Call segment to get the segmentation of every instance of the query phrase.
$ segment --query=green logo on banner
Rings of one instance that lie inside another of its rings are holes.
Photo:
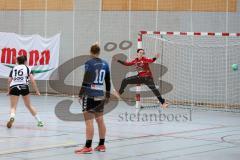
[[[38,74],[48,72],[54,69],[53,67],[52,69],[42,70],[32,70],[33,75],[34,74]],[[5,66],[10,68],[14,68],[14,66],[12,65],[5,65]]]

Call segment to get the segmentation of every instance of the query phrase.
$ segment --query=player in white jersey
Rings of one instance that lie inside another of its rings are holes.
[[[11,105],[10,118],[7,124],[7,128],[11,128],[13,123],[15,119],[16,109],[20,94],[22,97],[25,105],[37,121],[37,126],[39,127],[43,127],[43,122],[42,122],[37,114],[36,108],[32,106],[31,101],[30,103],[29,88],[29,77],[35,91],[37,95],[41,95],[38,89],[35,81],[31,71],[26,65],[27,61],[27,57],[25,56],[19,56],[18,58],[17,56],[17,61],[18,65],[14,67],[10,73],[8,81],[8,95],[10,95],[10,103]]]

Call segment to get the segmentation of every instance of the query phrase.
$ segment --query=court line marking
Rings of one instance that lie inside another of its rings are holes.
[[[0,139],[9,139],[10,138],[15,139],[22,138],[26,139],[31,138],[37,138],[35,137],[39,138],[43,138],[56,137],[68,135],[70,134],[54,134],[52,135],[40,135],[33,137],[32,135],[26,136],[12,137],[14,136],[0,136]]]
[[[209,144],[205,144],[194,146],[189,146],[184,148],[180,148],[177,150],[189,149],[187,148],[191,148],[195,147],[193,148],[204,146],[217,144],[219,143],[211,143]],[[129,156],[125,156],[126,157],[122,157],[115,159],[111,159],[113,160],[117,160],[122,159],[129,158]],[[30,159],[40,159],[38,158],[42,159],[40,158],[50,157],[48,156],[44,156],[40,157],[35,157]],[[162,151],[160,152],[168,152],[171,151],[169,152],[174,151],[177,149],[170,149],[172,150]],[[53,156],[66,155],[66,153],[65,153],[63,154],[57,154]],[[136,157],[147,155],[145,154],[143,155],[136,155]],[[121,154],[117,154],[113,153],[116,155],[123,156]],[[155,154],[155,152],[153,153],[146,153],[149,154]],[[75,147],[77,147],[77,145],[72,146]],[[134,156],[130,156],[132,158],[134,158]],[[114,148],[116,148],[115,146]],[[53,157],[52,155],[51,157]],[[72,155],[72,152],[71,153]]]
[[[59,148],[71,145],[75,145],[77,143],[73,142],[68,142],[64,143],[56,144],[44,146],[34,147],[29,148],[15,149],[10,149],[3,151],[0,152],[0,155],[5,155],[18,153],[27,152],[42,150],[48,149]]]
[[[63,143],[65,144],[57,145],[53,145],[42,147],[33,148],[27,149],[23,150],[25,149],[16,150],[4,152],[0,152],[0,156],[2,154],[7,154],[19,152],[25,152],[37,150],[42,149],[47,149],[52,148],[65,147],[74,146],[78,145],[74,143],[68,144],[70,143]],[[173,132],[157,135],[150,135],[135,137],[124,138],[124,139],[125,140],[130,139],[150,137],[155,136],[155,137],[158,136],[163,136],[178,134],[186,133],[190,132],[194,132],[206,130],[221,128],[223,128],[223,126],[217,126],[219,127],[204,128],[200,129],[192,130],[177,132]],[[111,141],[117,141],[118,139],[116,139],[114,140],[108,140]],[[183,137],[177,137],[180,138],[185,138]],[[120,139],[118,140],[122,140],[124,140],[122,139]],[[170,137],[172,136],[168,136]]]
[[[25,125],[27,126],[23,125],[16,125],[12,128],[22,130],[26,130],[41,131],[55,132],[59,132],[67,134],[85,134],[84,130],[83,132],[79,131],[74,132],[72,131],[56,130],[55,128],[55,130],[49,127],[51,126],[48,125],[42,128],[38,128],[32,125]],[[6,127],[4,124],[0,124],[0,128],[1,127],[7,128]],[[71,127],[73,126],[69,126],[67,127]],[[79,130],[81,129],[80,127]],[[52,126],[54,126],[53,124]],[[62,128],[64,128],[63,126]],[[31,127],[28,127],[29,126]]]
[[[123,137],[119,135],[119,136],[114,135],[116,136],[114,137],[118,137],[122,138],[118,140],[128,139],[141,138],[142,138],[154,136],[156,137],[157,136],[161,136],[173,134],[177,134],[188,133],[188,132],[190,133],[194,132],[207,130],[214,129],[222,128],[226,128],[226,126],[222,125],[216,125],[218,124],[214,125],[214,127],[203,128],[191,130],[182,131],[176,132],[172,132],[166,133],[155,135],[146,135],[146,132],[145,135],[141,136],[132,137],[128,138],[129,137]],[[126,132],[119,132],[117,133],[122,133],[124,136],[124,134],[128,135],[130,133]],[[134,134],[139,134],[138,132],[136,133],[131,133]]]
[[[8,158],[10,160],[10,158],[16,160],[26,160],[26,158],[17,157],[9,156],[10,155],[2,157],[0,158]]]
[[[34,151],[39,150],[48,149],[64,147],[75,146],[79,145],[73,142],[69,142],[71,143],[66,143],[58,145],[52,145],[40,147],[31,148],[25,149],[13,150],[0,152],[0,155],[13,154],[13,153],[26,152]],[[132,137],[119,139],[111,140],[107,141],[107,142],[123,140],[136,139],[150,137],[166,136],[170,135],[186,133],[191,132],[203,131],[204,130],[209,130],[213,129],[222,128],[222,126],[217,126],[219,127],[204,128],[200,129],[190,130],[178,132],[172,132],[163,134],[155,135],[149,135],[136,137]]]
[[[217,151],[228,149],[234,148],[238,148],[240,146],[233,146],[231,147],[224,147],[216,149],[206,150],[208,151],[195,152],[186,154],[180,155],[181,157],[184,156],[188,156],[200,154],[208,152],[212,152]],[[161,159],[155,159],[158,160],[163,160],[172,159],[179,158],[179,155],[174,155],[176,156],[171,156]]]
[[[228,132],[232,133],[233,132],[240,133],[240,132],[237,131],[240,131],[240,130],[228,130],[226,131],[222,131],[209,133],[203,134],[192,135],[189,137],[200,137],[198,136],[202,137],[200,136],[205,136],[217,134],[228,133]]]
[[[132,137],[127,137],[116,139],[115,140],[115,141],[120,140],[118,141],[122,140],[125,140],[138,139],[152,137],[166,136],[180,134],[189,133],[201,131],[213,130],[215,129],[224,128],[224,126],[217,126],[215,127],[203,128],[191,130],[187,130],[178,132],[172,132],[159,134],[151,135],[153,134],[140,136]],[[111,141],[110,139],[109,141]]]
[[[219,140],[209,139],[205,139],[193,138],[189,137],[175,136],[162,136],[165,137],[172,138],[170,139],[155,140],[144,142],[136,143],[124,145],[113,147],[110,148],[117,148],[129,146],[133,146],[141,144],[154,143],[162,142],[167,141],[172,141],[176,139],[181,139],[196,140],[203,141],[212,142],[210,141],[214,142],[223,143],[223,141]]]
[[[44,140],[47,138],[50,138],[63,136],[67,136],[70,134],[57,134],[59,135],[55,134],[57,135],[42,136],[34,136],[34,137],[30,135],[31,136],[24,136],[26,137],[22,136],[24,137],[18,136],[20,137],[0,137],[0,143],[5,142],[9,142],[17,140],[21,139],[19,140],[24,141],[29,139],[36,138]]]
[[[194,132],[206,130],[216,129],[220,128],[224,128],[224,126],[219,126],[217,127],[205,128],[193,130],[188,131],[176,132],[169,133],[157,135],[151,135],[140,137],[138,138],[142,138],[154,136],[160,136],[173,137],[175,136],[171,136],[171,135],[178,134]],[[226,147],[218,149],[205,151],[202,153],[207,152],[218,150],[233,148],[234,148],[239,146],[234,146],[232,147]],[[222,143],[222,141],[217,141],[217,143],[208,144],[196,146],[192,146],[191,147],[192,149],[192,147],[196,147],[203,146],[212,145]],[[141,155],[129,156],[132,157],[139,157],[147,155],[147,154],[143,154],[145,155]],[[166,151],[163,151],[159,152],[149,153],[148,155],[150,154],[154,154],[163,152],[167,152]],[[179,150],[189,148],[190,148],[189,146],[184,148],[180,148]],[[128,156],[129,157],[123,157],[119,159],[125,159],[130,157]],[[136,138],[137,140],[137,137],[133,137],[130,139],[134,139]],[[189,155],[194,154],[200,154],[196,152],[197,153],[192,153]],[[185,138],[183,137],[175,137],[177,138]],[[173,151],[176,150],[175,148]],[[125,138],[128,139],[130,138]],[[167,150],[170,151],[172,150]]]
[[[199,145],[189,146],[182,148],[184,147],[179,148],[171,149],[160,151],[147,153],[135,155],[133,156],[127,156],[116,159],[112,159],[112,160],[116,160],[129,158],[140,157],[148,155],[163,153],[175,151],[185,150],[191,148],[195,148],[202,147],[206,146],[220,144],[215,142],[213,143],[203,144]]]
[[[110,148],[119,148],[129,146],[133,146],[141,144],[154,143],[163,142],[168,141],[172,141],[176,139],[183,138],[185,137],[181,137],[169,136],[164,136],[162,137],[168,138],[170,139],[155,140],[157,139],[150,141],[143,142],[137,143],[135,143],[124,145],[112,147]],[[208,141],[209,143],[209,140],[202,139],[205,141]],[[213,142],[217,142],[219,141],[215,141]],[[201,139],[196,139],[199,140]]]
[[[187,137],[181,136],[174,136],[168,135],[170,136],[162,136],[164,137],[168,137],[172,139],[169,139],[158,140],[143,142],[139,143],[135,143],[126,145],[123,145],[115,147],[110,147],[113,148],[117,148],[121,147],[132,146],[142,144],[152,143],[157,142],[170,141],[175,139],[178,138],[186,139],[195,140],[210,141],[222,143],[229,143],[225,141],[221,141],[220,139],[223,138],[219,136],[219,139],[220,140],[213,139],[209,139],[199,138],[191,136]],[[216,134],[217,134],[217,132],[213,133]],[[221,132],[219,133],[223,133],[225,132]],[[203,135],[205,135],[204,133]]]
[[[183,139],[193,140],[208,141],[212,141],[222,143],[224,142],[221,140],[220,141],[221,137],[220,136],[218,141],[218,139],[212,139],[202,138],[192,137],[180,136],[176,136],[168,135],[170,136],[166,136],[164,137],[169,137]]]
[[[183,148],[182,147],[178,149],[172,149],[170,150],[157,152],[144,154],[142,155],[136,155],[136,157],[139,157],[151,154],[154,154],[164,152],[169,152],[178,150],[182,150],[190,148],[195,148],[205,146],[218,144],[220,143],[212,143],[208,144],[204,144],[195,146],[190,146]],[[122,157],[115,159],[117,160],[122,159],[129,158],[129,156],[127,156],[123,157]],[[230,147],[224,147],[226,148],[215,149],[218,150],[232,148]],[[72,145],[74,146],[67,146],[70,147],[77,147],[77,145]],[[63,155],[63,154],[56,154],[58,155],[54,155],[56,156]],[[207,150],[209,151],[205,151],[208,152],[213,151],[215,150]],[[198,154],[196,153],[190,153],[190,155],[193,154]],[[38,156],[38,158],[34,157],[36,158],[31,158],[34,159],[38,159],[39,157]],[[135,156],[130,156],[131,157],[133,158]],[[39,158],[45,158],[44,157],[46,156],[42,157]],[[169,158],[174,158],[175,157],[171,157]],[[112,148],[116,148],[118,147],[114,147]],[[173,139],[168,139],[171,140]],[[115,154],[118,155],[120,154]],[[65,154],[67,153],[63,153]],[[170,157],[166,157],[168,158]]]
[[[193,137],[189,136],[191,137],[177,136],[170,136],[172,135],[166,136],[167,135],[161,137],[167,137],[172,139],[155,140],[145,142],[137,143],[130,144],[126,145],[123,145],[115,147],[110,147],[113,148],[117,148],[121,147],[132,146],[142,144],[153,143],[167,141],[171,141],[175,139],[186,139],[193,140],[206,141],[210,142],[211,141],[220,143],[224,143],[225,142],[220,140],[221,138],[220,136],[218,141],[217,139],[209,139],[199,138]],[[226,141],[225,143],[227,143]]]
[[[38,150],[47,149],[55,148],[64,147],[74,146],[78,145],[74,143],[68,144],[70,143],[64,143],[66,144],[58,145],[53,145],[42,147],[38,147],[22,150],[24,149],[20,150],[15,151],[17,150],[11,151],[13,152],[8,151],[8,154],[21,152],[25,152]],[[163,136],[168,134],[169,135],[175,134],[179,134],[191,132],[195,132],[199,131],[208,130],[212,129],[223,128],[223,126],[217,126],[219,127],[204,128],[200,129],[190,130],[178,132],[173,132],[157,135],[151,135],[136,137],[124,138],[127,139],[131,139],[140,138],[156,136]],[[0,153],[0,155],[2,154],[4,153]],[[117,140],[112,140],[115,141]],[[4,154],[6,154],[5,152]]]
[[[220,143],[209,143],[211,144],[206,144],[191,146],[186,147],[182,148],[183,147],[176,149],[172,149],[163,151],[155,152],[148,153],[135,155],[133,156],[127,156],[115,159],[111,159],[113,160],[117,160],[129,158],[133,158],[140,157],[148,155],[152,155],[156,154],[169,152],[174,151],[186,150],[187,149],[192,148],[205,147],[203,146],[216,145]],[[195,152],[187,154],[184,154],[185,156],[197,154],[209,152],[220,150],[228,149],[233,148],[237,148],[240,146],[224,147],[219,146],[217,147],[221,147],[217,149],[213,149],[200,152]],[[179,155],[167,157],[163,159],[161,159],[162,160],[166,159],[175,158],[180,156],[184,156],[183,155]],[[156,160],[160,160],[160,159],[158,159]]]
[[[240,140],[240,139],[237,139],[237,140],[237,142],[234,142],[234,140],[236,140],[236,139],[233,139],[232,141],[230,140],[226,140],[227,137],[235,136],[239,136],[240,134],[238,133],[239,134],[234,134],[222,136],[221,139],[223,142],[229,143],[235,145],[240,145],[240,142],[238,142]]]

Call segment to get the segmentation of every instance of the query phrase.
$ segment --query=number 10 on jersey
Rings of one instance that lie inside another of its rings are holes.
[[[97,84],[103,84],[103,83],[105,76],[106,71],[102,69],[100,70],[96,69],[98,70],[95,70],[96,75],[95,78],[94,83]]]

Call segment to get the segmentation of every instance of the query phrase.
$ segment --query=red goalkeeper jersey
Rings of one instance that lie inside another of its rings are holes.
[[[136,66],[136,71],[138,72],[138,76],[143,77],[152,77],[152,74],[150,69],[149,64],[154,62],[157,59],[155,58],[151,58],[143,57],[140,59],[137,58],[129,62],[127,61],[124,62],[119,60],[117,61],[120,63],[127,66],[134,66],[132,65]]]

